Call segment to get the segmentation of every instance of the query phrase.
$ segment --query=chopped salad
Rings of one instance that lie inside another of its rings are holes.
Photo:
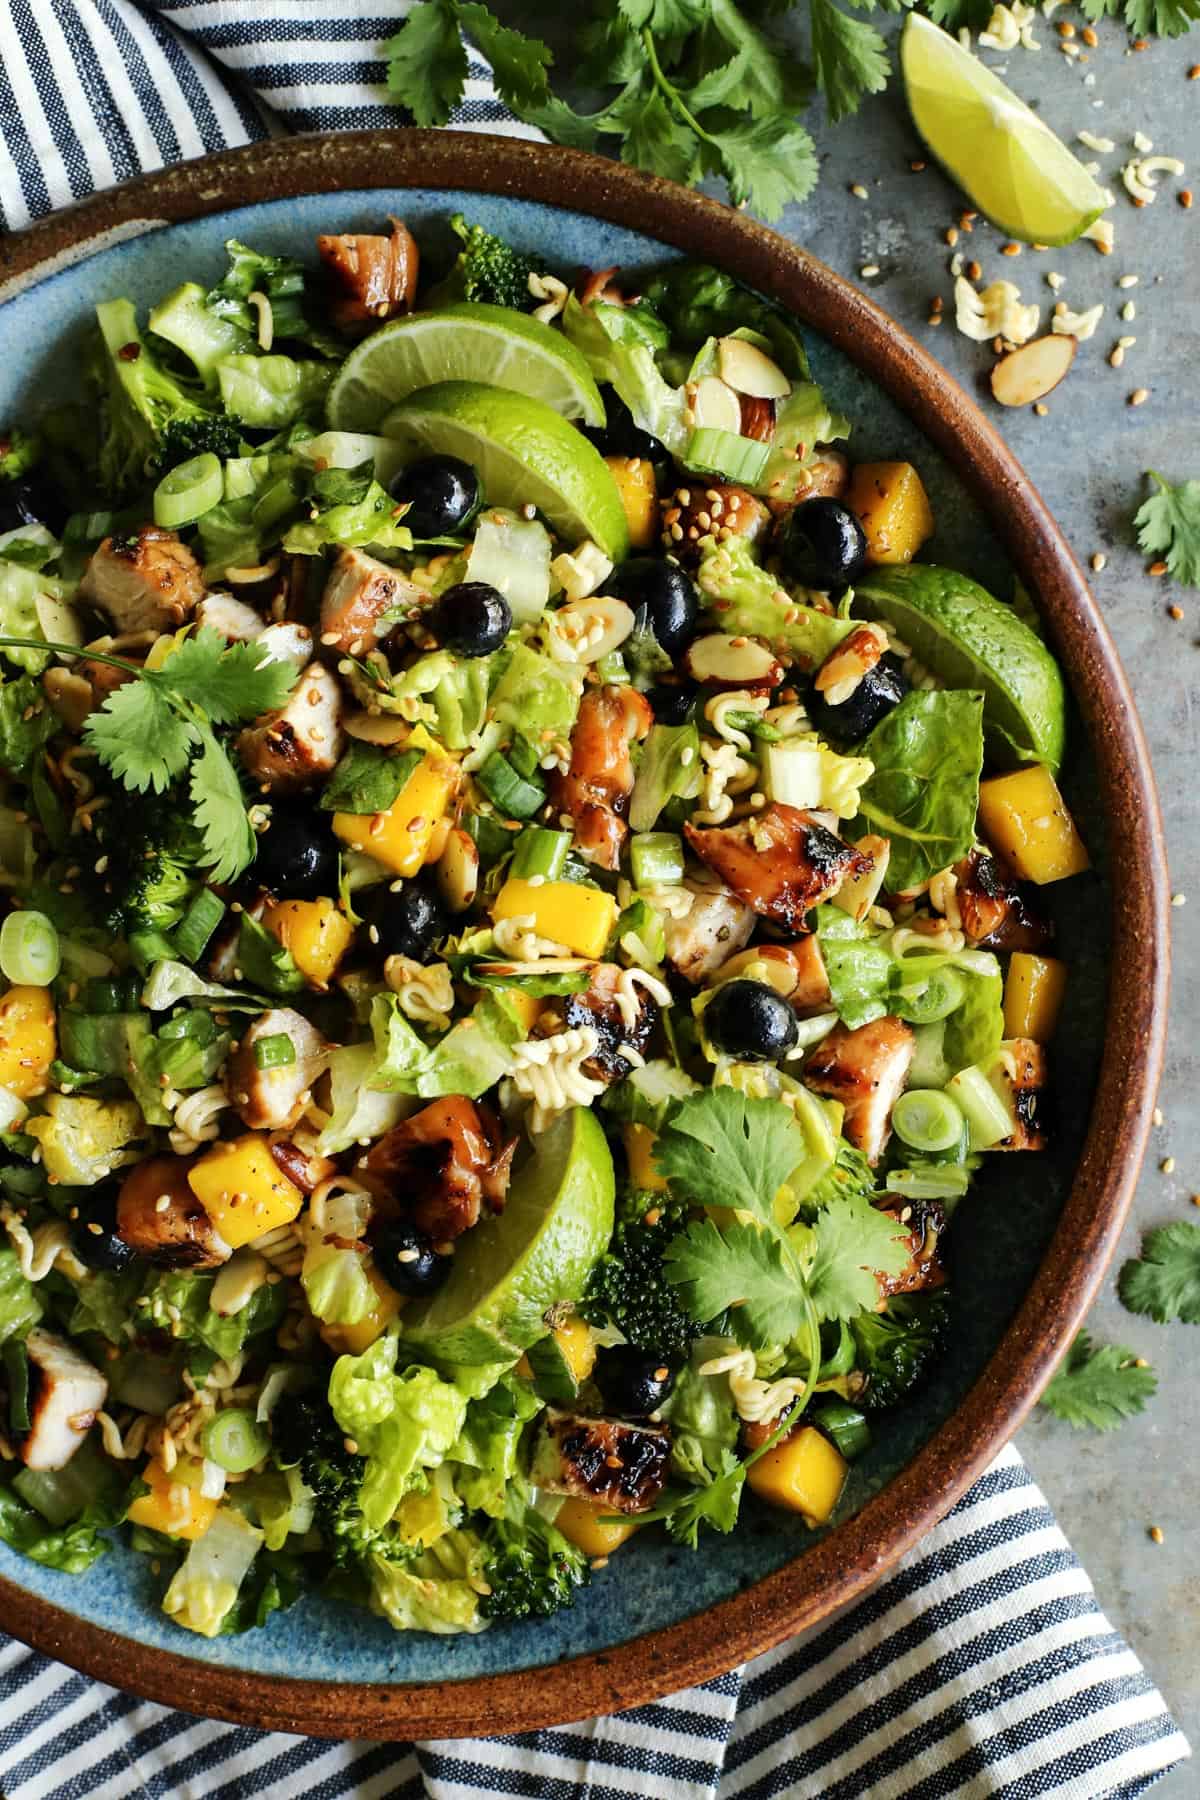
[[[78,373],[79,401],[0,435],[0,1539],[40,1562],[79,1573],[120,1534],[161,1572],[163,1608],[179,1627],[208,1636],[250,1628],[320,1584],[402,1628],[456,1632],[553,1613],[641,1529],[696,1547],[762,1504],[828,1526],[880,1411],[904,1405],[944,1349],[952,1305],[943,1251],[955,1210],[985,1158],[1044,1146],[1048,1043],[1066,981],[1039,890],[1089,865],[1054,776],[1063,751],[1063,681],[1032,613],[919,556],[936,524],[920,471],[907,462],[855,462],[791,318],[715,269],[677,262],[649,280],[613,269],[566,277],[458,218],[455,257],[432,272],[408,229],[321,238],[316,269],[233,242],[215,287],[187,279],[143,317],[128,297],[102,301]]]

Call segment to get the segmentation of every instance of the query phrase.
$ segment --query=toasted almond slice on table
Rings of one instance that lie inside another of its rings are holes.
[[[1001,404],[1013,407],[1030,405],[1042,399],[1062,381],[1072,364],[1079,342],[1073,335],[1053,334],[1032,341],[1002,358],[994,367],[991,374],[991,385],[994,398]]]

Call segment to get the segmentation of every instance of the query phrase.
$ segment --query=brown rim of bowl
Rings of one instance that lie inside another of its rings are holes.
[[[430,1738],[516,1732],[628,1708],[708,1679],[777,1644],[858,1596],[950,1510],[1022,1423],[1077,1328],[1116,1246],[1138,1174],[1163,1055],[1168,974],[1168,886],[1157,795],[1144,739],[1122,667],[1079,566],[1021,466],[959,385],[876,305],[820,262],[752,219],[697,193],[598,157],[516,139],[453,132],[398,130],[273,140],[165,170],[84,202],[0,243],[0,290],[14,291],[137,231],[275,198],[359,189],[443,188],[517,197],[598,215],[731,271],[811,324],[877,382],[954,464],[982,504],[1024,582],[1040,599],[1087,729],[1109,818],[1111,866],[1139,872],[1139,878],[1114,884],[1108,1029],[1086,1145],[1058,1226],[1029,1294],[981,1376],[958,1409],[904,1470],[856,1515],[782,1569],[706,1612],[701,1634],[694,1618],[562,1664],[456,1682],[389,1685],[292,1680],[235,1671],[133,1643],[0,1580],[5,1629],[87,1673],[173,1707],[265,1728],[332,1738]]]

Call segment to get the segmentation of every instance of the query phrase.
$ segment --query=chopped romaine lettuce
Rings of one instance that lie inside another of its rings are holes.
[[[177,1625],[210,1638],[217,1636],[264,1541],[264,1533],[250,1523],[243,1513],[231,1506],[221,1506],[206,1531],[191,1544],[186,1557],[173,1576],[163,1600],[163,1608]]]
[[[432,1369],[415,1365],[396,1370],[397,1338],[388,1332],[360,1356],[339,1356],[330,1378],[329,1401],[338,1424],[368,1459],[360,1496],[361,1511],[368,1525],[382,1532],[416,1477],[441,1463],[464,1427],[468,1400],[459,1387],[440,1378]]]
[[[807,669],[817,668],[854,626],[852,622],[793,598],[754,558],[753,549],[744,536],[732,536],[703,550],[697,574],[698,585],[709,603],[712,625],[723,633],[762,637],[788,661]]]

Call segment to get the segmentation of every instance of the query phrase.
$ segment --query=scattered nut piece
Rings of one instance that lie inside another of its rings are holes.
[[[1149,390],[1145,388],[1137,388],[1129,395],[1128,404],[1133,407],[1141,406],[1149,397]]]
[[[1084,312],[1076,313],[1071,311],[1061,302],[1056,305],[1051,324],[1051,332],[1075,336],[1080,341],[1085,341],[1093,336],[1104,311],[1103,303],[1098,303]]]
[[[1081,130],[1076,134],[1077,140],[1096,153],[1103,154],[1112,152],[1116,147],[1115,141],[1110,138],[1096,135],[1086,130]]]
[[[1154,1525],[1149,1527],[1148,1534],[1151,1540],[1157,1545],[1161,1545],[1165,1540],[1165,1535],[1161,1527]]]
[[[1115,230],[1111,221],[1101,218],[1094,221],[1080,236],[1095,242],[1100,253],[1107,255],[1112,253],[1115,240]]]
[[[992,370],[991,385],[995,399],[1005,406],[1027,406],[1041,400],[1059,384],[1069,371],[1077,349],[1077,339],[1071,335],[1051,334],[1026,344],[1001,359]]]
[[[1039,329],[1040,309],[1037,304],[1022,305],[1018,288],[1006,280],[994,282],[978,293],[964,277],[959,276],[955,283],[956,325],[960,332],[977,342],[985,342],[998,335],[1017,346],[1027,343]]]
[[[1184,163],[1178,158],[1159,155],[1144,155],[1137,159],[1132,159],[1122,167],[1121,178],[1126,190],[1134,201],[1143,205],[1152,204],[1157,197],[1158,185],[1155,177],[1160,174],[1182,175],[1186,169]]]
[[[1107,557],[1105,553],[1101,552],[1095,552],[1090,559],[1091,567],[1097,573],[1102,571],[1107,565]]]

